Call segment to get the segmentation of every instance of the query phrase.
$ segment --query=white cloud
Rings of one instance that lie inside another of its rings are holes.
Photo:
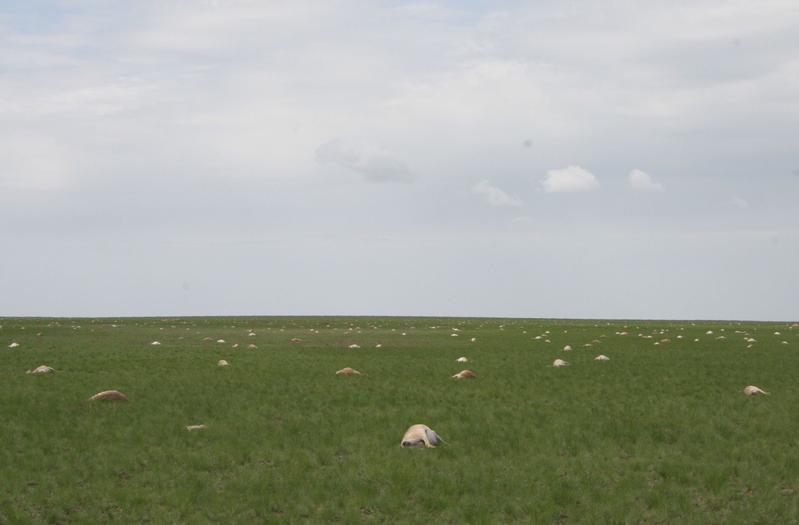
[[[0,151],[0,190],[8,189],[27,190],[60,190],[67,186],[72,160],[63,147],[52,141],[36,139],[12,139],[5,144],[7,147]]]
[[[655,182],[649,174],[638,169],[633,169],[628,176],[628,182],[632,190],[648,192],[657,192],[663,190],[663,186],[660,182]]]
[[[501,189],[495,186],[493,186],[486,180],[482,180],[473,186],[472,193],[483,196],[489,205],[496,207],[518,207],[522,206],[522,202],[516,197],[510,195]]]
[[[563,169],[548,170],[546,179],[540,182],[547,193],[557,192],[568,192],[589,191],[597,189],[599,185],[597,178],[590,172],[579,166],[570,166]]]
[[[453,9],[431,2],[415,2],[398,6],[393,8],[396,12],[407,16],[425,20],[446,21],[458,18],[464,14],[454,9]]]
[[[356,146],[345,142],[340,139],[336,138],[319,145],[315,151],[316,161],[321,164],[334,164],[359,173],[367,180],[373,182],[410,181],[412,176],[405,162],[385,149],[371,146]]]
[[[737,196],[732,199],[731,199],[730,203],[731,205],[740,209],[745,209],[749,208],[749,202],[746,200],[740,197]]]

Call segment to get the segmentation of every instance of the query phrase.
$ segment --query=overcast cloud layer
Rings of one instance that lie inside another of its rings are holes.
[[[358,314],[381,315],[473,315],[530,317],[799,319],[799,4],[794,0],[731,1],[461,2],[66,1],[9,1],[0,6],[0,315]]]

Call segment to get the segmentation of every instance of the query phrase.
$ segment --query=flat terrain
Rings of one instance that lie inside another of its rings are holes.
[[[211,523],[305,522],[464,523],[798,523],[799,512],[799,327],[784,323],[591,321],[419,318],[256,318],[106,319],[0,319],[0,523]],[[401,449],[402,432],[413,423],[428,424],[448,442],[435,449]],[[128,402],[88,402],[89,395],[115,388],[130,396]],[[747,384],[761,387],[772,395],[748,398],[740,392]],[[457,381],[449,377],[466,367],[477,373],[477,379]],[[58,370],[38,377],[24,372],[44,363]],[[366,375],[337,378],[335,371],[348,365]],[[552,368],[555,357],[569,361],[569,368]],[[185,425],[206,424],[208,429],[187,433]],[[592,360],[600,352],[611,358],[606,363]],[[461,355],[473,360],[464,366],[454,361]],[[230,367],[217,368],[217,360],[226,358]]]

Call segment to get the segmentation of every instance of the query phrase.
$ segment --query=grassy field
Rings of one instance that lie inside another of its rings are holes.
[[[799,328],[785,323],[590,321],[417,318],[258,318],[106,319],[0,319],[0,523],[210,523],[390,522],[394,523],[799,523]],[[448,442],[435,449],[401,449],[402,432],[413,423],[428,424]],[[86,398],[106,388],[127,393],[130,402],[90,403]],[[456,381],[449,377],[465,367],[477,372],[477,380]],[[53,375],[33,376],[24,372],[44,363],[57,369]],[[748,398],[740,391],[753,383],[772,395]],[[336,377],[335,371],[348,365],[365,373],[360,377]],[[559,356],[572,364],[563,370],[549,366]],[[203,423],[208,429],[189,433],[184,426]],[[592,360],[600,352],[611,357],[607,363]],[[454,361],[462,354],[473,360],[464,366]],[[215,366],[219,358],[230,362],[228,369]]]

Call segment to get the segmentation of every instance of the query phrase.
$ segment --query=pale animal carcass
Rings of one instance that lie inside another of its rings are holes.
[[[46,374],[51,373],[56,371],[52,368],[46,365],[42,365],[32,370],[29,370],[25,373],[37,375],[42,374]]]
[[[609,357],[603,354],[600,354],[593,359],[596,361],[609,361],[610,359]]]
[[[401,447],[418,447],[433,448],[437,445],[444,442],[443,441],[438,434],[427,426],[422,424],[417,424],[408,428],[403,437],[401,443]]]
[[[15,342],[13,342],[7,346],[9,347],[7,348],[15,348],[20,346],[19,343]]]
[[[552,365],[554,367],[558,368],[565,367],[569,366],[569,363],[561,359],[555,359]]]
[[[226,367],[230,366],[228,362],[226,360],[222,359],[218,361],[217,366],[220,367]]]
[[[563,349],[563,351],[569,352],[567,351],[572,351],[572,349],[571,345],[565,345]]]
[[[461,363],[465,363],[469,362],[469,359],[467,357],[463,356],[456,359],[456,362]]]
[[[475,373],[469,370],[462,370],[462,371],[452,376],[452,378],[459,379],[472,379],[477,377]]]
[[[750,385],[743,388],[743,393],[748,396],[763,395],[769,395],[769,393],[756,386]]]
[[[203,424],[200,424],[196,425],[190,425],[185,427],[187,431],[191,432],[197,430],[202,430],[207,429],[207,425]]]
[[[105,390],[107,391],[102,391],[90,397],[88,401],[128,401],[128,397],[124,394],[116,390]]]
[[[363,375],[359,371],[350,367],[346,367],[339,370],[336,373],[337,376],[340,376]]]

